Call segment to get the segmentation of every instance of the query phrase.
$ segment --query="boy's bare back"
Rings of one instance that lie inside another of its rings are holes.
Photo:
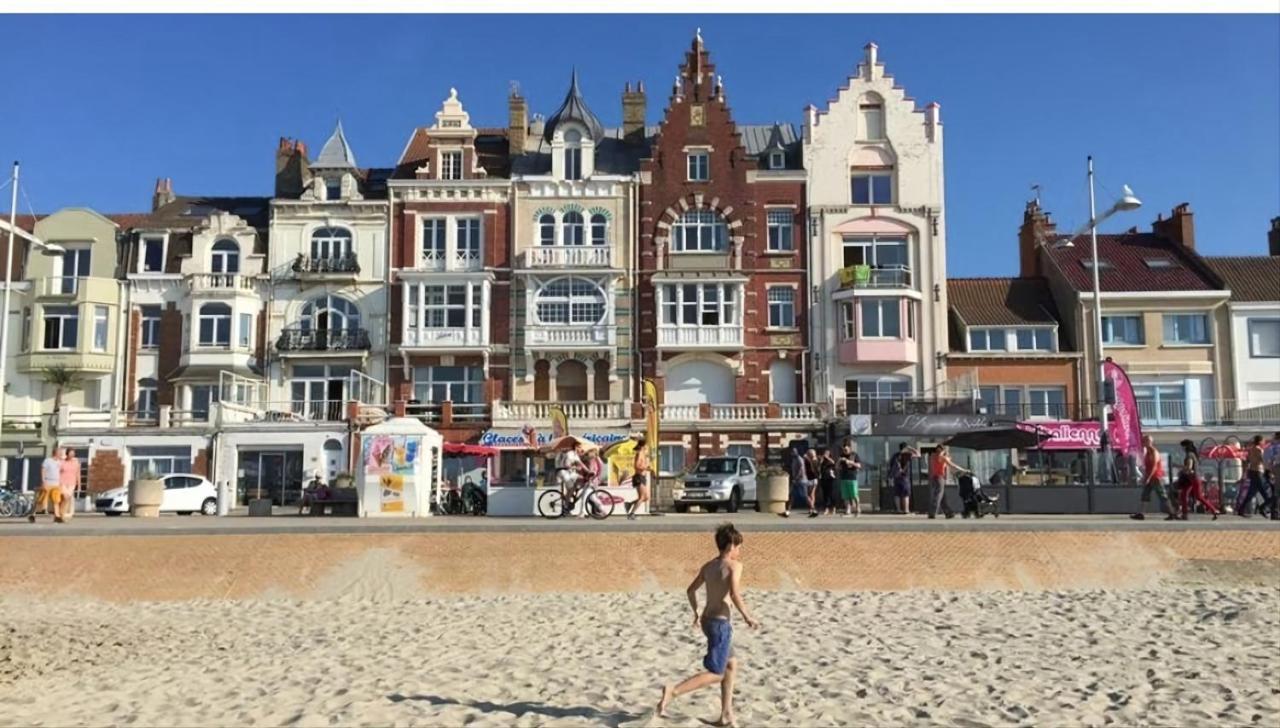
[[[729,619],[731,614],[730,599],[734,576],[741,570],[741,563],[717,557],[709,561],[701,567],[700,573],[706,589],[706,605],[702,614],[702,622],[714,619]]]

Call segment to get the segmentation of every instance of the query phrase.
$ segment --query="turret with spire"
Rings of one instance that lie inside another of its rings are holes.
[[[585,126],[593,141],[598,144],[605,136],[603,125],[587,105],[579,87],[578,76],[576,68],[572,71],[570,87],[562,104],[546,122],[543,134],[544,141],[549,143],[553,140],[556,129],[561,123],[575,122]]]
[[[339,119],[333,132],[323,147],[318,157],[310,165],[313,170],[331,169],[336,170],[356,170],[357,166],[353,151],[346,139],[341,120]]]

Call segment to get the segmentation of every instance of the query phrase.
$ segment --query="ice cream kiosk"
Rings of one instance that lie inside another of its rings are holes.
[[[400,516],[405,517],[428,517],[431,513],[430,505],[433,495],[439,491],[442,479],[441,464],[443,438],[439,433],[416,419],[403,417],[390,419],[360,432],[361,447],[357,478],[360,517]]]

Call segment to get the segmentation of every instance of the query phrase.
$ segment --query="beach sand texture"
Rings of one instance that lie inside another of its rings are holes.
[[[704,641],[691,626],[682,588],[697,563],[675,549],[679,568],[648,575],[648,588],[615,592],[605,560],[598,577],[562,591],[513,586],[494,594],[495,577],[478,578],[475,595],[428,587],[441,573],[418,553],[370,538],[363,552],[338,548],[344,559],[325,570],[306,562],[307,586],[282,577],[281,586],[234,598],[182,595],[171,586],[151,590],[168,601],[130,600],[86,577],[52,595],[0,581],[0,725],[277,726],[700,726],[718,716],[715,688],[677,700],[667,721],[652,716],[660,685],[699,670]],[[1151,576],[1123,585],[1113,573],[1104,588],[1045,582],[1011,590],[999,571],[992,587],[969,574],[957,588],[943,586],[951,576],[920,571],[899,591],[817,589],[800,581],[838,578],[799,575],[747,594],[765,629],[751,633],[739,622],[734,642],[743,667],[737,688],[741,726],[1280,725],[1280,685],[1274,677],[1280,646],[1280,561],[1178,559],[1169,546],[1148,545],[1147,553],[1129,553]],[[761,563],[754,580],[777,581],[756,537],[743,554],[751,575],[753,552]],[[140,541],[172,561],[168,538],[145,538]],[[216,558],[185,559],[185,568],[221,568]],[[75,539],[43,539],[47,553]],[[500,561],[491,554],[469,562],[472,569]],[[940,550],[937,569],[958,567]],[[850,572],[884,581],[865,565]],[[894,560],[881,558],[880,571],[894,572]],[[231,548],[221,537],[205,539],[217,548]],[[930,559],[903,558],[917,570]],[[139,572],[116,570],[124,584]],[[593,561],[576,567],[589,578]],[[697,556],[708,556],[705,536]]]

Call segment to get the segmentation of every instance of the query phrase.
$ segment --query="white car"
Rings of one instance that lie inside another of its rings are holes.
[[[217,515],[217,492],[214,484],[202,476],[190,474],[175,473],[161,476],[164,486],[163,499],[160,512],[175,512],[181,515],[188,515],[197,512],[207,515]],[[100,492],[95,500],[95,509],[109,516],[114,516],[129,512],[128,488],[124,487]]]

